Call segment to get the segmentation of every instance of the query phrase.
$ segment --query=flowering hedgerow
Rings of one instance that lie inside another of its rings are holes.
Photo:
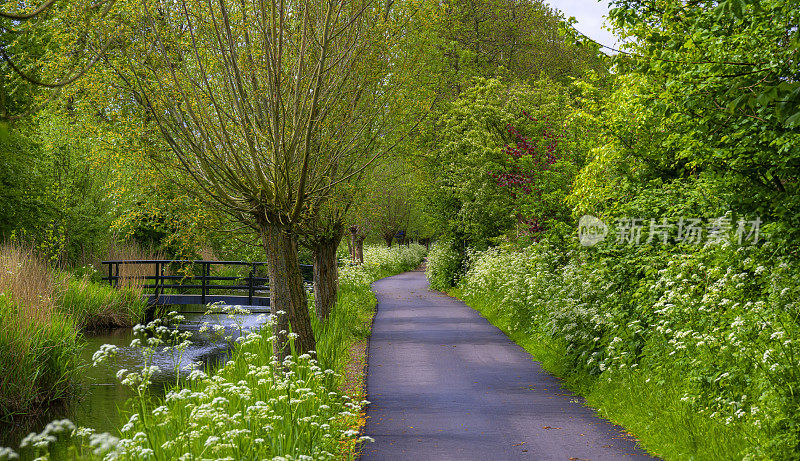
[[[406,247],[401,245],[396,247],[389,248],[381,246],[371,246],[367,248],[364,254],[364,263],[362,268],[373,274],[386,273],[397,273],[413,269],[419,265],[425,254],[425,247],[418,244],[412,244]]]
[[[748,446],[734,457],[794,458],[800,455],[800,306],[800,265],[796,260],[775,258],[769,244],[758,248],[716,244],[685,252],[629,250],[604,253],[574,248],[565,251],[541,242],[523,249],[493,249],[472,254],[459,288],[466,300],[479,300],[512,329],[559,347],[566,373],[614,383],[635,375],[650,383],[666,383],[678,389],[681,404],[722,426],[736,427],[736,435]]]
[[[400,246],[389,248],[382,246],[366,246],[364,253],[364,263],[356,265],[345,261],[339,269],[339,284],[344,287],[349,286],[368,285],[377,279],[391,274],[395,274],[416,268],[422,261],[425,256],[426,251],[424,246],[417,244],[412,244],[406,247]]]
[[[452,242],[435,242],[432,246],[429,256],[426,271],[426,277],[429,281],[432,288],[438,290],[444,290],[455,285],[462,274],[462,259],[458,252],[452,248]]]

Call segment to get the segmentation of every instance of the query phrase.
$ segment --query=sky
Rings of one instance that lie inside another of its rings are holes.
[[[546,0],[551,6],[562,11],[567,18],[574,16],[578,21],[575,27],[581,32],[594,40],[599,42],[604,45],[614,47],[618,42],[611,32],[602,28],[604,21],[609,9],[608,0]]]

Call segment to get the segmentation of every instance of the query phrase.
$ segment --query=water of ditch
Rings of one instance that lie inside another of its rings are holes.
[[[80,380],[76,396],[68,402],[53,407],[39,417],[12,425],[0,424],[0,447],[17,448],[21,439],[30,432],[40,432],[51,420],[68,418],[78,426],[92,427],[99,432],[108,432],[115,434],[122,424],[119,410],[135,392],[120,384],[116,377],[117,371],[122,368],[133,370],[141,368],[143,359],[140,351],[129,346],[134,336],[132,327],[118,329],[90,332],[84,335],[86,343],[81,356]],[[181,312],[185,318],[178,327],[179,331],[192,331],[191,343],[181,359],[180,368],[199,362],[212,369],[226,363],[230,350],[230,343],[223,336],[239,337],[240,326],[246,332],[259,328],[266,320],[263,307],[253,308],[250,314],[237,315],[235,320],[224,315],[203,315],[206,306],[170,306],[170,308]],[[161,397],[176,381],[176,360],[170,352],[158,352],[153,363],[161,370],[152,379],[151,394]],[[119,348],[116,359],[98,366],[92,366],[92,355],[104,344],[113,344]],[[225,335],[200,332],[201,327],[206,323],[223,325],[226,329]]]

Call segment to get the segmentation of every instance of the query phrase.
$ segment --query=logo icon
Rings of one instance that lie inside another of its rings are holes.
[[[608,226],[597,217],[590,215],[585,215],[579,219],[578,236],[581,245],[586,246],[593,246],[602,241],[603,241],[608,233]]]

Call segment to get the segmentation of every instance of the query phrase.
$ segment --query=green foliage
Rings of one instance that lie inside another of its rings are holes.
[[[485,248],[507,233],[514,233],[517,221],[522,213],[547,212],[563,207],[562,203],[574,166],[582,163],[583,155],[575,140],[579,137],[566,134],[563,143],[564,152],[570,152],[570,158],[542,179],[546,192],[543,203],[535,197],[516,203],[509,191],[498,187],[492,173],[508,170],[510,161],[502,149],[504,145],[517,141],[508,132],[508,126],[518,127],[521,133],[531,133],[530,137],[540,136],[544,121],[559,131],[566,125],[570,107],[566,89],[551,81],[543,80],[530,85],[509,85],[497,80],[478,80],[442,113],[435,128],[428,134],[430,142],[428,162],[429,187],[427,199],[430,213],[443,225],[444,237],[470,246]],[[565,216],[547,216],[557,219]]]
[[[0,239],[6,240],[16,228],[32,228],[37,224],[36,217],[36,211],[40,209],[44,186],[43,179],[37,173],[39,161],[36,148],[24,134],[24,129],[9,129],[5,126],[6,130],[0,141]]]
[[[633,97],[638,104],[648,106],[644,113],[663,128],[648,156],[662,156],[675,171],[683,176],[694,174],[704,178],[708,194],[720,196],[724,206],[735,213],[758,214],[766,221],[776,221],[783,245],[793,246],[800,224],[800,204],[797,187],[800,122],[800,84],[797,80],[800,45],[800,32],[794,25],[800,23],[800,11],[792,0],[731,0],[720,2],[686,2],[619,0],[610,15],[620,32],[635,39],[629,47],[636,55],[620,58],[620,68],[646,80]]]
[[[144,119],[142,109],[120,83],[114,70],[98,64],[74,84],[60,90],[60,97],[40,108],[34,104],[48,90],[32,88],[13,74],[9,84],[0,89],[9,105],[30,104],[35,109],[27,118],[4,125],[0,143],[0,239],[11,238],[36,245],[52,264],[64,266],[83,265],[100,257],[115,240],[138,239],[142,244],[175,256],[194,256],[205,243],[209,228],[219,219],[205,211],[197,199],[177,178],[168,176],[170,158],[162,153],[168,148],[158,139],[156,123]],[[76,70],[74,66],[92,52],[75,52],[76,48],[86,47],[86,34],[103,35],[104,27],[89,31],[79,2],[67,2],[56,21],[50,15],[37,21],[40,29],[57,29],[53,36],[40,37],[44,58],[50,65],[37,68],[35,75],[47,81],[55,81]],[[13,58],[29,58],[31,67],[37,59],[26,52]],[[116,4],[121,11],[132,5]]]
[[[596,49],[578,46],[568,37],[561,34],[563,17],[545,2],[540,0],[522,2],[511,0],[479,0],[470,2],[455,2],[439,3],[439,7],[426,29],[428,35],[423,38],[432,49],[427,55],[423,55],[423,62],[438,79],[434,84],[438,93],[450,98],[457,98],[475,83],[474,78],[505,78],[529,83],[544,77],[564,81],[570,76],[578,76],[590,69],[605,72],[604,58]]]
[[[90,154],[89,141],[74,135],[74,119],[54,113],[44,112],[34,119],[12,129],[9,134],[0,144],[0,162],[4,167],[0,173],[0,201],[0,238],[10,238],[35,244],[43,255],[53,264],[69,264],[87,260],[90,255],[102,251],[108,241],[108,230],[111,223],[111,204],[106,196],[104,170]]]
[[[414,269],[422,262],[426,252],[425,247],[418,244],[412,244],[408,246],[401,246],[390,248],[379,246],[375,246],[365,247],[364,264],[357,266],[347,266],[351,269],[343,268],[340,272],[340,283],[346,283],[341,280],[347,280],[350,275],[346,275],[346,270],[353,270],[354,267],[374,280]]]

